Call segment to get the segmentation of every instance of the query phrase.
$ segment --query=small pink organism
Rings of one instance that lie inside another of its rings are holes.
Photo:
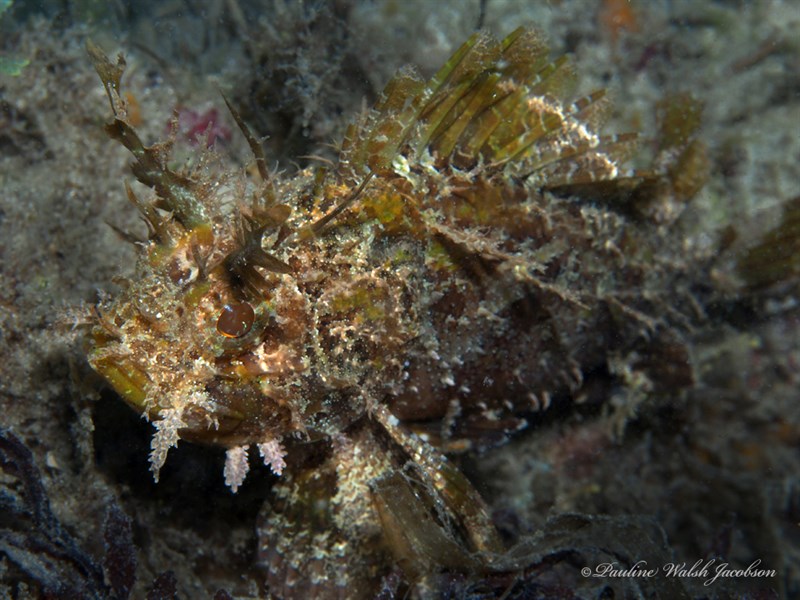
[[[183,106],[177,106],[175,110],[175,116],[167,125],[168,132],[173,133],[177,130],[178,135],[189,142],[193,146],[197,146],[205,140],[206,148],[212,148],[218,140],[227,143],[231,140],[231,131],[222,121],[218,110],[214,106],[202,112]]]

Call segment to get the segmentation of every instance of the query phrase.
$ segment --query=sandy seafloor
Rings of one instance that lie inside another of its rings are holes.
[[[124,85],[141,107],[143,136],[152,141],[163,136],[171,113],[178,105],[201,113],[215,107],[224,126],[234,129],[216,88],[226,89],[237,103],[264,102],[249,121],[270,136],[266,149],[290,172],[296,156],[326,153],[365,100],[368,104],[397,68],[412,62],[428,75],[476,28],[479,2],[337,1],[315,11],[316,3],[175,1],[143,3],[67,2],[17,2],[0,20],[0,56],[30,60],[18,75],[0,74],[0,423],[30,449],[53,515],[45,518],[28,485],[37,473],[19,468],[26,452],[4,441],[0,482],[0,598],[28,598],[59,573],[103,590],[104,525],[113,505],[131,517],[137,563],[132,598],[144,598],[159,574],[172,570],[179,598],[211,598],[219,588],[241,599],[261,597],[264,578],[254,566],[255,519],[273,475],[256,468],[236,497],[222,485],[223,452],[184,444],[171,453],[158,486],[151,481],[147,465],[150,425],[134,414],[92,374],[81,353],[82,322],[99,294],[115,292],[114,276],[132,273],[134,252],[109,226],[144,231],[125,195],[129,156],[101,131],[110,109],[83,47],[88,34],[109,52],[124,51],[129,63]],[[742,569],[757,560],[775,576],[703,584],[703,577],[679,577],[684,598],[787,598],[800,596],[800,314],[796,279],[744,321],[708,325],[696,338],[692,352],[698,383],[670,405],[623,407],[589,417],[542,418],[502,448],[463,459],[466,470],[490,504],[500,529],[515,540],[535,537],[552,517],[573,513],[597,517],[596,534],[584,546],[614,547],[643,519],[662,528],[647,547],[631,541],[623,561],[637,560],[637,548],[658,549],[649,560],[692,564],[712,558]],[[547,34],[554,55],[573,53],[584,92],[604,85],[614,93],[615,113],[607,131],[653,131],[655,103],[670,93],[689,91],[705,102],[702,132],[711,162],[711,179],[678,220],[694,244],[709,244],[728,226],[745,248],[780,219],[780,206],[800,194],[800,4],[796,0],[636,2],[630,30],[613,31],[601,18],[600,1],[487,0],[483,25],[498,36],[531,22]],[[585,579],[576,568],[573,582],[549,588],[529,574],[509,588],[509,597],[669,597],[655,581]],[[220,154],[233,165],[247,161],[244,141],[235,133]],[[32,552],[24,536],[48,541]],[[79,559],[52,556],[67,546]],[[172,597],[168,583],[152,597]],[[194,150],[185,141],[177,150],[187,156]],[[604,528],[605,516],[621,518]]]

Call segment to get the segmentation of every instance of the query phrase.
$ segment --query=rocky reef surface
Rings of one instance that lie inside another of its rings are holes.
[[[156,485],[147,467],[152,426],[128,408],[87,364],[85,339],[91,306],[119,292],[117,276],[134,274],[135,247],[120,237],[148,234],[124,190],[131,181],[128,153],[105,136],[109,102],[84,47],[89,36],[110,53],[123,50],[128,63],[123,89],[131,121],[147,144],[166,138],[173,127],[175,163],[191,162],[212,141],[222,168],[242,168],[251,161],[250,150],[218,92],[221,87],[262,142],[271,167],[288,173],[335,157],[347,126],[404,64],[414,64],[428,78],[478,26],[500,37],[525,24],[544,32],[553,55],[572,54],[581,93],[605,87],[614,99],[605,132],[641,131],[638,168],[652,161],[667,99],[687,92],[704,105],[697,135],[707,147],[708,181],[668,226],[681,235],[687,256],[715,256],[713,303],[699,302],[688,341],[692,385],[676,385],[673,393],[649,394],[625,360],[608,361],[606,384],[586,390],[581,403],[559,402],[525,415],[526,427],[497,447],[452,455],[486,502],[516,569],[489,575],[447,572],[414,589],[420,596],[593,598],[600,594],[732,598],[744,588],[754,597],[793,597],[800,589],[798,445],[800,432],[797,398],[800,349],[798,294],[798,191],[800,176],[800,12],[792,1],[631,3],[565,1],[545,3],[492,0],[484,2],[334,2],[323,4],[208,2],[202,11],[190,2],[129,6],[88,2],[37,8],[13,3],[1,15],[0,70],[0,406],[3,415],[0,442],[0,594],[13,598],[66,597],[266,597],[269,591],[257,558],[257,521],[276,478],[268,468],[256,464],[235,496],[224,485],[225,451],[182,443],[172,450]],[[629,568],[642,560],[655,569],[685,564],[686,571],[671,577],[581,576],[582,566],[599,576],[603,562]],[[708,581],[721,563],[743,570],[756,562],[769,576]],[[383,598],[401,590],[388,575]],[[710,567],[708,577],[688,570],[697,562]]]

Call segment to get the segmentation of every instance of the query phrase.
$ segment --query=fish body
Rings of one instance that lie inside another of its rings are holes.
[[[373,109],[362,114],[349,128],[335,169],[303,169],[287,179],[271,175],[256,139],[233,108],[232,113],[254,151],[260,180],[236,173],[222,173],[203,162],[191,172],[176,172],[168,165],[169,145],[144,146],[130,123],[119,87],[125,62],[112,63],[93,45],[89,50],[115,112],[107,132],[133,153],[135,178],[153,189],[150,199],[127,193],[148,224],[150,236],[142,245],[135,274],[117,297],[99,304],[89,342],[88,361],[125,400],[155,425],[150,462],[156,479],[170,449],[182,439],[226,448],[225,480],[235,492],[248,471],[248,450],[256,450],[280,477],[259,522],[259,554],[272,594],[278,597],[369,597],[386,586],[421,586],[437,573],[489,571],[504,549],[482,498],[444,454],[498,444],[526,425],[526,417],[557,402],[584,399],[614,385],[653,390],[688,386],[692,377],[680,331],[682,283],[689,269],[677,244],[615,197],[633,198],[663,177],[626,171],[622,165],[636,145],[636,135],[603,136],[598,131],[608,107],[602,90],[573,101],[574,72],[566,59],[550,60],[540,35],[521,28],[499,42],[484,32],[473,35],[430,81],[404,69],[391,81]]]

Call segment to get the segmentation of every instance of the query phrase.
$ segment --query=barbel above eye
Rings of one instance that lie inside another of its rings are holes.
[[[254,308],[247,302],[228,303],[224,306],[219,316],[216,326],[217,331],[222,335],[228,338],[239,338],[245,336],[251,329],[255,321],[256,315]]]

